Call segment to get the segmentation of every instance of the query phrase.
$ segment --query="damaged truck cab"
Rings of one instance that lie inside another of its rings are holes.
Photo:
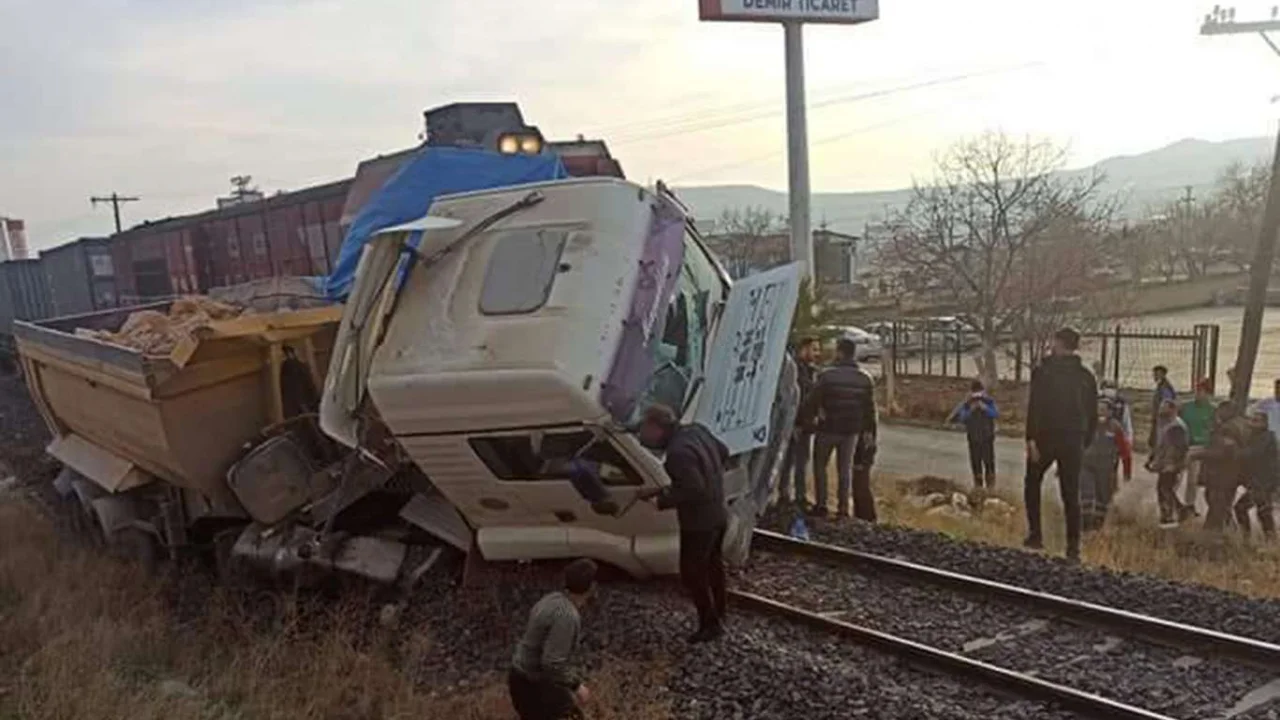
[[[659,456],[641,446],[631,429],[645,407],[658,402],[711,429],[730,449],[726,493],[731,519],[725,542],[729,560],[745,560],[752,530],[776,479],[797,409],[795,370],[785,349],[798,291],[799,267],[786,266],[733,283],[701,242],[681,205],[660,186],[655,192],[613,177],[555,181],[437,198],[427,219],[382,231],[365,248],[336,338],[320,406],[324,433],[362,454],[378,454],[371,446],[390,443],[426,480],[400,514],[415,526],[490,561],[591,557],[643,577],[677,572],[678,538],[675,516],[635,500],[640,491],[669,484]],[[569,471],[575,460],[588,460],[599,471],[587,480]]]

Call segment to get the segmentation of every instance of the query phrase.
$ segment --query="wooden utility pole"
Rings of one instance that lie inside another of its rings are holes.
[[[91,197],[91,205],[95,207],[100,203],[110,203],[113,208],[115,227],[116,233],[120,233],[122,229],[120,210],[120,204],[137,201],[141,198],[120,196],[114,191],[110,196],[106,197],[95,196]]]
[[[1235,368],[1236,381],[1231,389],[1233,403],[1242,408],[1247,404],[1254,367],[1260,343],[1262,322],[1275,255],[1277,232],[1280,228],[1280,130],[1278,130],[1264,215],[1250,271],[1250,281],[1242,323],[1241,336]],[[1280,21],[1274,8],[1271,20],[1258,22],[1236,22],[1234,9],[1215,8],[1214,13],[1207,16],[1201,30],[1202,35],[1258,33],[1273,51],[1280,55],[1280,50],[1266,32],[1280,30]]]

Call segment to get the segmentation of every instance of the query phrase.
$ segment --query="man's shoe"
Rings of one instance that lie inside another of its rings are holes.
[[[710,625],[701,628],[689,638],[689,642],[695,644],[707,643],[715,640],[719,638],[723,635],[723,628],[719,623]]]
[[[1042,550],[1044,547],[1042,539],[1034,536],[1029,536],[1024,539],[1023,546],[1024,548],[1036,550]]]

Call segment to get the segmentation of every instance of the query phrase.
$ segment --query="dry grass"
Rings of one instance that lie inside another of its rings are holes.
[[[377,607],[343,602],[316,618],[285,610],[271,629],[231,595],[209,589],[196,598],[196,606],[179,613],[163,583],[142,577],[136,569],[59,541],[49,523],[23,502],[0,499],[0,719],[47,720],[111,719],[214,720],[237,718],[311,718],[333,720],[396,718],[468,720],[512,718],[503,678],[493,675],[476,680],[465,692],[445,690],[411,671],[432,648],[431,636],[422,630],[385,631],[369,621]],[[668,717],[668,702],[658,695],[660,664],[617,661],[592,674],[593,718],[634,719]]]
[[[1247,544],[1236,534],[1219,535],[1203,533],[1188,526],[1174,530],[1162,530],[1156,526],[1153,518],[1133,514],[1122,504],[1113,504],[1112,513],[1101,531],[1085,535],[1082,557],[1086,564],[1151,575],[1181,582],[1197,583],[1257,597],[1280,597],[1280,547],[1268,544]],[[879,477],[876,481],[881,522],[943,533],[953,538],[1019,548],[1026,531],[1021,499],[1003,492],[998,496],[1015,506],[1016,512],[1004,515],[988,513],[966,517],[932,514],[912,503],[901,478]],[[1064,542],[1061,509],[1056,503],[1044,502],[1043,506],[1046,540],[1050,552],[1061,554]]]

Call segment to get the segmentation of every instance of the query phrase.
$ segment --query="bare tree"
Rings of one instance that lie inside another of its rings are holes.
[[[1074,181],[1054,173],[1065,164],[1065,150],[1049,142],[1029,139],[1018,141],[1001,134],[989,133],[954,146],[938,160],[935,177],[931,184],[914,186],[912,199],[895,224],[897,228],[886,247],[887,269],[910,274],[916,291],[950,300],[980,336],[984,380],[996,381],[996,350],[1003,332],[1032,333],[1046,316],[1056,317],[1089,283],[1092,270],[1101,264],[1100,235],[1110,215],[1111,203],[1098,203],[1100,175]]]
[[[749,269],[755,256],[756,246],[765,237],[778,231],[786,222],[767,208],[752,206],[741,208],[725,209],[715,225],[715,237],[709,239],[729,271],[736,276],[741,276]]]

